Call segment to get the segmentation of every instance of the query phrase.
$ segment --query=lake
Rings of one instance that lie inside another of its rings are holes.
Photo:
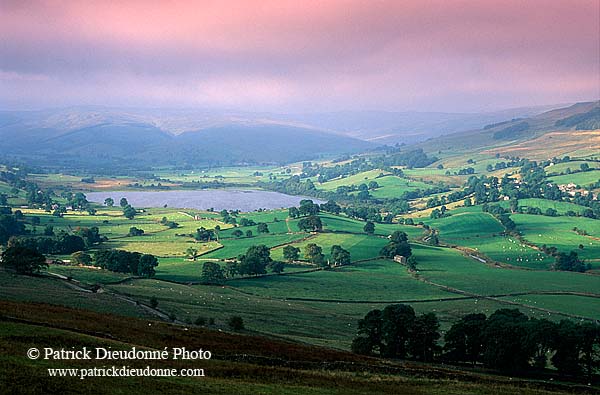
[[[288,195],[276,192],[255,190],[213,189],[206,190],[183,190],[154,192],[136,191],[117,191],[95,192],[86,193],[87,199],[92,202],[103,203],[106,198],[111,197],[117,206],[121,198],[125,197],[131,205],[137,208],[164,207],[165,203],[168,207],[206,210],[212,208],[217,211],[225,209],[229,210],[254,211],[260,209],[270,209],[287,208],[293,206],[298,206],[300,201],[304,199],[310,199],[317,203],[324,203],[317,199],[299,196]]]

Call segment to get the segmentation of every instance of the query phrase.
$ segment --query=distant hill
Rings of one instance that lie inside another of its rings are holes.
[[[66,116],[21,113],[15,114],[1,113],[0,118],[0,152],[7,157],[27,159],[40,164],[50,164],[63,166],[104,167],[116,166],[141,167],[161,165],[216,165],[282,163],[314,159],[331,154],[355,153],[373,148],[374,144],[362,140],[312,129],[272,123],[237,124],[233,123],[177,134],[168,132],[147,121],[142,121],[140,117],[119,115],[112,118],[105,114]]]
[[[596,131],[600,128],[600,101],[579,103],[570,106],[549,111],[530,117],[512,119],[487,125],[482,128],[430,139],[417,145],[429,152],[448,152],[452,151],[461,152],[480,152],[484,151],[524,157],[527,156],[544,158],[578,152],[600,150],[600,132]]]

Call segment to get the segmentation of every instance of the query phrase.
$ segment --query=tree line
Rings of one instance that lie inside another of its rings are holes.
[[[555,322],[544,319],[531,318],[516,309],[499,309],[489,316],[480,313],[468,314],[453,324],[443,337],[444,343],[440,344],[441,335],[439,321],[435,313],[416,314],[411,306],[402,304],[388,305],[382,310],[371,310],[359,321],[357,334],[352,343],[353,352],[366,355],[376,355],[387,358],[409,359],[427,362],[440,362],[477,365],[511,374],[526,374],[546,369],[550,362],[561,376],[579,378],[584,377],[590,381],[600,368],[600,324],[591,322],[574,322],[570,320]]]

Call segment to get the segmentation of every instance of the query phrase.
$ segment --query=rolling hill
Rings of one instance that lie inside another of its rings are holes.
[[[578,103],[568,107],[551,110],[535,116],[524,118],[517,118],[487,125],[480,129],[458,133],[431,139],[418,145],[428,152],[477,152],[512,156],[527,157],[533,159],[547,159],[554,156],[569,155],[577,156],[586,153],[600,152],[600,101]]]

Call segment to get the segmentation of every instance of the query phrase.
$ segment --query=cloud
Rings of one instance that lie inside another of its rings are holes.
[[[0,99],[43,104],[35,87],[53,86],[55,94],[46,101],[76,104],[80,102],[176,105],[223,105],[264,110],[375,109],[472,110],[510,106],[514,103],[537,104],[594,99],[600,95],[600,62],[599,3],[595,0],[570,0],[490,1],[355,1],[351,0],[303,1],[281,0],[259,1],[170,1],[152,2],[131,0],[126,2],[37,1],[1,2],[0,9],[0,68],[5,75]],[[14,76],[47,77],[53,81],[20,80]],[[14,77],[9,85],[4,80],[9,75]]]

